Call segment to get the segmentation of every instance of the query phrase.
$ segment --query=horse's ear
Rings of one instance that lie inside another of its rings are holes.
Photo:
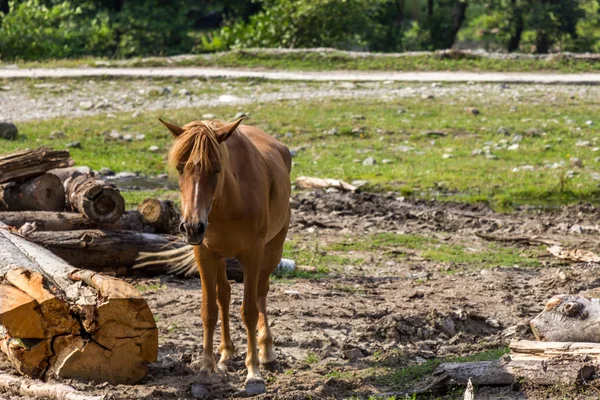
[[[231,135],[237,128],[240,124],[244,118],[245,117],[242,117],[237,120],[229,123],[218,129],[217,134],[216,132],[216,137],[219,143],[221,143],[228,139]]]
[[[183,128],[173,124],[166,122],[159,118],[159,121],[168,128],[170,132],[176,137],[180,136],[184,131],[184,129]]]

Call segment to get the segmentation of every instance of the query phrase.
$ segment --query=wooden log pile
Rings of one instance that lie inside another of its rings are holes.
[[[92,271],[75,268],[47,250],[31,242],[10,230],[8,226],[0,223],[0,350],[20,373],[35,378],[71,378],[118,384],[132,384],[143,378],[147,373],[148,364],[156,361],[158,349],[158,333],[153,316],[146,302],[132,286],[118,279],[101,275]]]
[[[114,184],[100,180],[88,167],[74,167],[68,151],[56,151],[43,147],[38,149],[17,151],[0,156],[0,221],[9,226],[20,228],[23,236],[56,254],[75,267],[122,274],[130,273],[139,252],[152,253],[169,248],[181,248],[184,244],[176,237],[169,234],[177,231],[180,219],[179,211],[172,202],[148,198],[135,210],[125,211],[125,202],[121,194]],[[148,273],[160,273],[165,271],[157,263],[153,268],[142,271]]]
[[[510,343],[510,353],[497,360],[459,363],[458,362],[441,363],[433,374],[433,380],[424,388],[404,391],[393,395],[405,395],[443,391],[452,386],[466,386],[470,380],[474,386],[488,386],[515,385],[568,387],[575,391],[579,387],[596,384],[600,376],[600,299],[573,295],[556,295],[548,301],[543,311],[529,323],[537,341],[523,340],[516,340]]]

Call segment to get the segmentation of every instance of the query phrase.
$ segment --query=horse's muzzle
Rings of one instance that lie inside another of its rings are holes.
[[[200,245],[203,241],[206,230],[206,224],[201,222],[196,224],[190,224],[183,221],[179,227],[180,231],[184,236],[186,243],[190,245]]]

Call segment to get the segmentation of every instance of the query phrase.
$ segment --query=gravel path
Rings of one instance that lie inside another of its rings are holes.
[[[243,70],[218,68],[184,68],[172,67],[170,68],[84,68],[80,69],[62,68],[49,69],[45,68],[27,69],[10,68],[0,69],[0,79],[27,78],[64,78],[87,77],[157,77],[206,78],[215,77],[238,78],[257,78],[275,80],[314,81],[393,81],[416,82],[491,82],[498,83],[589,84],[600,84],[600,73],[572,74],[516,73],[507,73],[487,72],[483,73],[465,72],[381,72],[359,71],[305,72]]]
[[[104,114],[108,117],[121,112],[136,112],[185,108],[197,108],[200,113],[211,107],[227,105],[242,112],[245,104],[284,101],[316,101],[322,99],[355,99],[376,98],[383,101],[400,98],[411,99],[459,99],[471,101],[475,107],[486,99],[493,98],[516,106],[522,102],[535,102],[542,98],[554,99],[558,94],[583,99],[593,99],[600,95],[600,85],[554,85],[536,84],[526,85],[490,83],[459,84],[447,83],[389,82],[315,82],[186,78],[116,78],[54,79],[0,79],[0,120],[20,121],[45,119],[57,117],[79,117]]]

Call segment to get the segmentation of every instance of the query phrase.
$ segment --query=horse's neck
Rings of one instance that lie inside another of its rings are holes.
[[[241,196],[229,160],[229,156],[227,146],[223,146],[222,168],[221,172],[223,180],[221,184],[210,215],[215,219],[221,218],[226,215],[226,213],[230,212],[238,208],[241,202]]]

